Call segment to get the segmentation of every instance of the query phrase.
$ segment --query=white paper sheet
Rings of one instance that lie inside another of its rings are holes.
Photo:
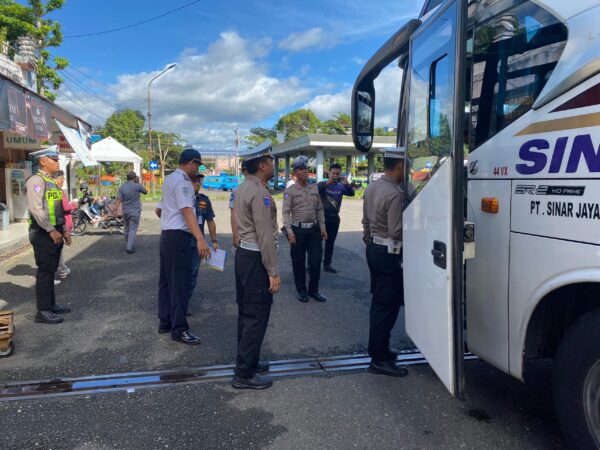
[[[225,264],[227,252],[221,249],[217,250],[211,249],[211,254],[210,258],[202,260],[201,265],[213,270],[222,271],[223,273]]]

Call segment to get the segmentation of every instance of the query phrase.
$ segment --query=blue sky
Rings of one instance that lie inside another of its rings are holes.
[[[96,125],[116,109],[129,106],[146,113],[145,97],[148,81],[169,63],[177,63],[178,67],[152,84],[153,112],[153,128],[180,132],[190,143],[202,148],[227,148],[233,146],[232,129],[239,128],[244,134],[252,125],[271,126],[285,112],[304,106],[310,107],[323,119],[338,111],[349,111],[349,89],[363,64],[394,31],[419,12],[423,1],[381,0],[374,2],[346,2],[339,0],[270,2],[258,0],[220,2],[206,0],[154,22],[123,31],[91,37],[73,38],[69,36],[106,30],[146,19],[185,4],[191,0],[160,1],[156,0],[106,0],[99,2],[84,0],[67,0],[65,7],[53,15],[63,23],[64,44],[55,52],[70,59],[72,66],[65,74],[66,82],[57,101]],[[382,74],[380,84],[391,93],[378,104],[378,126],[394,126],[394,97],[399,89],[399,69],[391,68]]]

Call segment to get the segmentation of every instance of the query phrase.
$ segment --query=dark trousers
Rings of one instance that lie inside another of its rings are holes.
[[[188,303],[191,299],[195,290],[201,261],[200,255],[196,249],[196,246],[192,246],[195,251],[192,252],[192,273],[190,281],[190,285],[189,298]]]
[[[170,329],[173,337],[178,337],[189,328],[186,316],[190,292],[190,280],[192,276],[193,252],[197,251],[192,245],[193,236],[187,232],[179,230],[166,230],[161,232],[160,243],[160,269],[158,303],[158,315],[161,329]]]
[[[126,250],[133,250],[134,248],[137,231],[139,226],[140,218],[140,213],[123,213],[124,225],[124,234],[126,245]]]
[[[327,234],[327,239],[325,242],[323,265],[327,266],[331,265],[334,247],[335,242],[338,233],[340,222],[339,216],[335,216],[331,217],[326,217],[325,222]]]
[[[63,244],[56,245],[48,233],[44,230],[32,227],[29,230],[29,239],[34,251],[34,256],[37,267],[36,280],[36,298],[38,311],[51,311],[56,303],[55,295],[54,278],[55,272],[57,271]],[[57,228],[62,234],[62,229],[58,226]]]
[[[306,256],[308,253],[309,277],[308,294],[313,294],[319,292],[319,284],[322,258],[323,254],[322,238],[318,226],[314,226],[313,228],[307,229],[296,227],[292,227],[296,239],[296,243],[290,246],[290,251],[292,262],[293,271],[296,288],[298,293],[306,293]]]
[[[404,303],[403,286],[403,275],[401,265],[401,256],[388,254],[386,246],[367,244],[366,255],[371,274],[372,301],[370,312],[370,323],[368,352],[374,362],[382,362],[395,356],[390,349],[390,335],[395,324],[401,307]]]
[[[241,248],[237,248],[235,258],[236,298],[238,306],[238,348],[235,371],[236,377],[249,378],[255,374],[260,355],[261,348],[270,316],[273,296],[268,290],[270,285],[268,274],[262,262],[261,253]]]

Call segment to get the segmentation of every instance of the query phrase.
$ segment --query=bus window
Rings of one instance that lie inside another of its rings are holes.
[[[567,28],[548,12],[530,0],[514,6],[514,2],[506,2],[513,5],[483,22],[478,22],[482,16],[489,14],[490,8],[481,11],[473,17],[474,35],[472,70],[471,136],[471,149],[476,148],[530,110],[554,69],[565,47],[567,38]]]
[[[409,163],[408,183],[412,185],[417,193],[426,184],[446,157],[450,156],[452,151],[452,140],[451,119],[453,115],[454,69],[454,61],[449,54],[454,45],[453,19],[445,13],[440,21],[432,28],[414,38],[411,49],[409,68],[409,84],[406,140]]]

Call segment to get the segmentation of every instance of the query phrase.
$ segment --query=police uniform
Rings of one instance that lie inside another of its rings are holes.
[[[56,304],[54,281],[54,275],[58,268],[63,242],[57,245],[49,234],[56,229],[62,236],[65,222],[62,200],[62,190],[58,188],[51,175],[40,170],[37,174],[30,177],[26,182],[26,193],[29,215],[29,239],[34,251],[35,262],[37,266],[36,281],[36,297],[38,313],[35,318],[35,322],[59,323],[63,319],[54,315],[57,313],[68,312],[68,308]],[[55,148],[51,148],[32,153],[31,157],[38,158],[47,157],[58,161],[58,153]]]
[[[306,301],[306,295],[313,297],[323,302],[325,298],[319,294],[320,267],[323,255],[322,234],[326,231],[323,207],[317,186],[308,183],[304,186],[297,182],[285,189],[283,204],[283,220],[285,229],[288,234],[293,233],[296,239],[296,243],[290,246],[290,252],[296,289],[299,295],[299,300]],[[292,164],[293,169],[307,165],[308,159],[302,156],[295,159]],[[308,253],[309,277],[308,292],[306,285],[306,271],[305,262]]]
[[[402,218],[404,195],[400,185],[390,177],[386,175],[373,182],[365,189],[363,208],[363,220],[364,240],[367,245],[366,256],[371,275],[371,284],[372,300],[370,314],[370,325],[368,351],[372,359],[372,364],[384,364],[390,361],[395,361],[396,356],[389,348],[390,335],[398,316],[400,308],[403,304],[403,280],[401,263],[402,231]],[[384,157],[403,158],[405,153],[399,151],[387,151]]]
[[[187,208],[194,210],[196,202],[194,188],[189,176],[179,167],[176,171],[166,177],[162,189],[161,210],[160,271],[158,301],[159,333],[165,333],[170,332],[173,340],[181,340],[189,335],[186,315],[188,307],[190,292],[190,282],[193,272],[193,253],[198,251],[194,244],[194,238],[184,218],[182,209]],[[186,149],[182,154],[181,158],[190,156],[186,154],[192,149]],[[196,150],[191,151],[198,155],[188,159],[200,158],[200,154]],[[198,343],[197,338],[191,336],[196,340],[192,343]]]
[[[234,209],[240,241],[235,257],[236,299],[238,306],[238,349],[235,372],[236,377],[243,379],[251,379],[259,369],[259,359],[261,347],[269,320],[273,296],[269,291],[270,283],[269,277],[275,277],[279,275],[277,255],[277,242],[278,230],[276,205],[264,183],[254,175],[247,174],[245,182],[240,185],[235,195]],[[270,155],[271,149],[269,140],[266,144],[250,151],[245,157],[246,161],[266,155]]]

